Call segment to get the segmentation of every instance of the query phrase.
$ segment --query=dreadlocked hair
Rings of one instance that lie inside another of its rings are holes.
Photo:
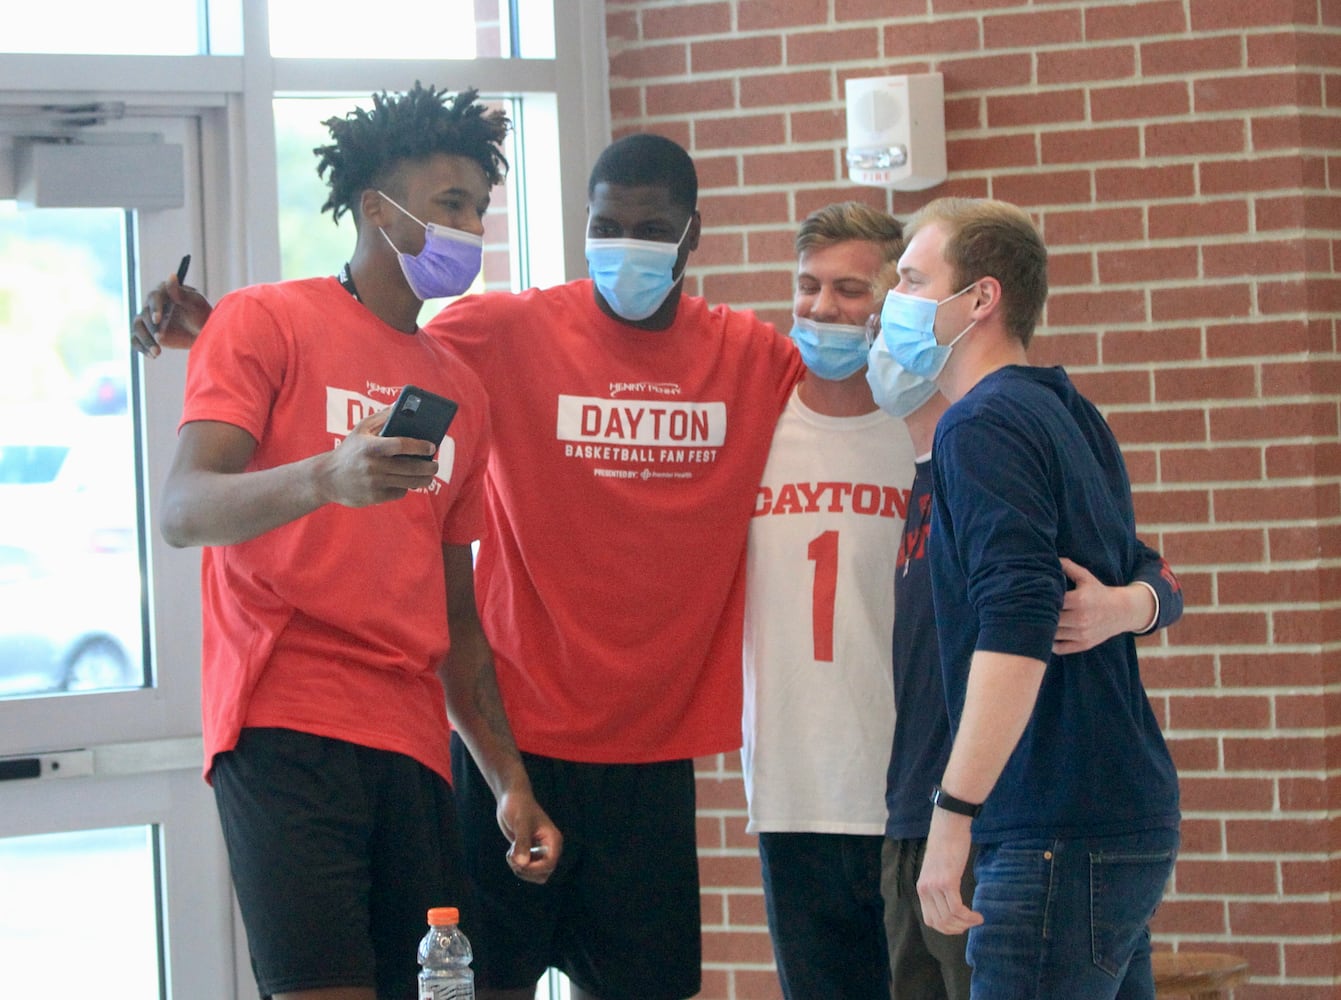
[[[478,91],[471,87],[453,95],[418,82],[406,93],[389,94],[385,91],[372,94],[373,110],[358,109],[325,121],[334,143],[315,148],[318,175],[328,180],[330,195],[320,211],[330,210],[337,224],[342,214],[353,209],[364,189],[384,186],[386,176],[401,162],[423,159],[438,154],[461,156],[479,163],[491,187],[501,182],[509,166],[500,148],[511,123],[503,111],[476,103]]]

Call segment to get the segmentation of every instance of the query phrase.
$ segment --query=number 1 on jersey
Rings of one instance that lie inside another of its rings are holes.
[[[825,531],[809,543],[807,553],[810,560],[815,564],[812,597],[813,659],[823,662],[834,662],[834,612],[838,566],[838,531]]]

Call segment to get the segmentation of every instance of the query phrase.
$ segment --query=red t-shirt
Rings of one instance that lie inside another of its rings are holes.
[[[451,397],[461,406],[439,453],[440,470],[431,490],[414,492],[399,500],[358,509],[331,504],[244,543],[204,549],[203,557],[203,703],[206,776],[215,754],[232,748],[242,727],[283,727],[406,754],[449,778],[450,756],[444,694],[435,668],[449,648],[442,545],[471,543],[484,532],[483,473],[487,459],[488,403],[480,381],[423,331],[410,335],[385,325],[330,277],[249,287],[222,298],[190,354],[183,421],[222,421],[244,429],[258,442],[248,471],[280,466],[335,447],[364,416],[389,404],[406,382]]]
[[[607,763],[633,763],[693,757],[740,746],[743,576],[746,535],[775,422],[803,367],[791,342],[754,316],[684,297],[672,328],[654,333],[610,320],[596,306],[590,280],[549,289],[468,297],[449,306],[425,328],[462,355],[488,387],[494,440],[487,481],[489,532],[478,553],[477,588],[484,624],[495,652],[500,689],[518,744],[526,751],[563,759]]]

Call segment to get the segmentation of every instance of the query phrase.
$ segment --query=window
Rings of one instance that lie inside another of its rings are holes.
[[[477,56],[476,33],[481,30],[498,34],[497,22],[478,22],[474,0],[441,0],[427,5],[420,0],[379,0],[374,9],[363,0],[326,0],[318,6],[307,0],[268,0],[270,45],[272,56],[332,59],[473,59]]]
[[[10,360],[8,400],[0,424],[0,603],[9,611],[0,625],[0,697],[142,686],[146,682],[134,428],[129,406],[131,370],[124,321],[129,312],[125,263],[126,213],[120,209],[28,208],[0,201],[0,348]]]
[[[20,15],[14,8],[8,12],[0,40],[0,51],[19,53],[52,53],[155,55],[193,55],[202,51],[200,44],[201,31],[198,5],[182,0],[137,0],[133,3],[114,4],[99,0],[65,0],[57,4],[25,4]]]
[[[158,933],[155,894],[153,829],[125,827],[0,839],[0,881],[11,904],[0,909],[0,992],[10,997],[39,997],[61,992],[54,985],[63,977],[70,983],[85,977],[97,982],[97,994],[105,1000],[141,1000],[159,995]],[[85,932],[96,923],[97,933]]]

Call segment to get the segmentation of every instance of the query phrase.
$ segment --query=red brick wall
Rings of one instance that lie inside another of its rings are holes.
[[[1250,957],[1254,980],[1238,994],[1252,1000],[1332,997],[1341,978],[1340,852],[1341,741],[1341,356],[1338,352],[1341,283],[1335,276],[1341,220],[1341,10],[1335,0],[1179,0],[1102,4],[1004,0],[606,0],[615,134],[644,130],[670,135],[692,151],[700,168],[705,239],[691,267],[690,289],[785,322],[790,304],[791,238],[798,221],[822,203],[855,196],[904,216],[930,197],[948,193],[995,196],[1025,205],[1037,219],[1052,250],[1053,292],[1033,361],[1064,364],[1107,414],[1129,458],[1142,534],[1172,560],[1188,592],[1186,619],[1142,651],[1147,682],[1182,773],[1184,850],[1156,925],[1161,945],[1232,950]],[[706,998],[775,998],[754,840],[744,834],[738,758],[700,761]],[[926,193],[892,195],[845,181],[843,79],[928,71],[944,73],[950,180]]]

